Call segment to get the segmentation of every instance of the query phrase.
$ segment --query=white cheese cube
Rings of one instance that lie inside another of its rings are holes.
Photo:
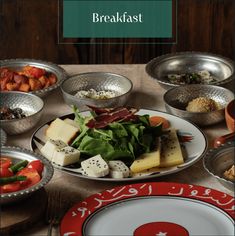
[[[52,160],[52,162],[56,163],[57,165],[64,166],[71,164],[73,164],[79,161],[80,156],[80,152],[76,149],[72,147],[68,146],[61,149],[55,151]]]
[[[102,155],[97,155],[81,162],[81,165],[84,171],[88,176],[95,177],[101,177],[105,176],[109,174],[109,169],[108,165],[101,156]]]
[[[125,178],[129,176],[129,172],[130,172],[128,167],[126,166],[124,162],[118,160],[116,161],[109,161],[108,166],[109,164],[110,172],[114,172],[109,174],[111,175],[109,176],[115,176],[112,178]],[[121,173],[116,173],[119,172]],[[121,177],[118,177],[119,176]]]
[[[42,154],[44,156],[49,160],[51,161],[55,151],[65,147],[67,146],[67,144],[60,140],[55,140],[49,139],[41,149],[40,151]]]

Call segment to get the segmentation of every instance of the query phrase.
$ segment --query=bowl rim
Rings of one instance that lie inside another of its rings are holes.
[[[132,93],[131,92],[133,88],[133,82],[128,78],[127,77],[120,74],[109,72],[102,72],[98,71],[100,72],[88,72],[76,74],[68,78],[63,81],[60,87],[62,92],[67,96],[73,99],[75,99],[81,101],[95,101],[99,100],[99,102],[103,102],[112,101],[130,93]],[[123,79],[124,79],[130,83],[130,87],[128,91],[122,94],[111,98],[103,99],[83,98],[78,98],[71,94],[66,91],[65,90],[63,87],[64,84],[71,79],[75,79],[73,78],[85,75],[89,75],[91,74],[107,74],[117,76],[122,78]]]
[[[218,146],[219,147],[209,149],[205,155],[204,154],[203,161],[203,166],[206,171],[212,176],[216,178],[218,180],[222,182],[226,183],[230,185],[232,184],[235,185],[235,180],[234,182],[221,177],[213,173],[208,166],[209,158],[213,155],[217,153],[219,151],[228,148],[235,147],[235,141],[230,141],[225,143]]]
[[[40,154],[34,152],[28,149],[23,148],[14,146],[1,146],[1,154],[3,150],[4,150],[12,152],[23,153],[30,155],[43,162],[44,165],[44,169],[46,166],[47,171],[47,175],[42,176],[41,180],[36,184],[28,188],[18,191],[10,193],[1,193],[0,196],[0,201],[4,200],[9,199],[12,197],[15,198],[23,196],[27,196],[30,193],[32,193],[38,190],[46,185],[52,178],[54,173],[54,169],[52,165],[45,157]]]
[[[0,123],[12,123],[17,121],[21,121],[26,119],[28,118],[32,118],[34,116],[38,115],[44,108],[45,103],[44,102],[42,98],[34,94],[25,92],[15,91],[1,91],[0,95],[3,94],[19,94],[33,97],[38,100],[42,103],[42,107],[36,112],[32,114],[22,118],[13,119],[9,120],[0,120]]]
[[[154,64],[158,64],[169,57],[174,57],[185,56],[189,57],[191,56],[200,55],[203,57],[207,56],[208,57],[217,58],[219,62],[220,61],[225,61],[228,66],[230,67],[231,71],[231,75],[228,77],[220,81],[218,81],[208,84],[211,85],[220,85],[231,82],[234,78],[235,71],[234,66],[234,61],[231,59],[227,57],[222,56],[217,54],[205,52],[197,51],[182,51],[184,52],[179,52],[163,54],[163,55],[156,57],[152,59],[146,64],[145,69],[146,72],[150,77],[151,78],[161,84],[170,86],[175,87],[182,86],[179,84],[175,84],[168,81],[161,79],[163,78],[158,78],[155,76],[154,75],[151,69]]]
[[[0,68],[5,68],[9,67],[7,65],[3,65],[1,64],[10,63],[19,62],[27,64],[34,63],[40,63],[43,67],[43,65],[45,66],[46,65],[55,69],[59,72],[61,78],[59,79],[57,75],[57,82],[54,84],[46,88],[34,91],[30,91],[27,93],[38,95],[38,96],[43,95],[59,87],[61,84],[68,76],[67,72],[60,66],[51,62],[46,61],[42,60],[35,59],[29,58],[17,58],[15,59],[8,59],[0,60]],[[10,68],[10,65],[9,66]]]
[[[194,84],[190,84],[188,85],[184,85],[175,87],[170,89],[165,92],[163,96],[163,101],[164,99],[165,105],[166,105],[174,109],[183,113],[184,114],[195,115],[199,114],[197,115],[210,114],[208,113],[212,114],[221,111],[225,111],[227,104],[226,106],[216,110],[208,112],[192,112],[177,108],[171,105],[167,102],[166,101],[166,96],[171,92],[178,89],[186,87],[214,87],[212,88],[223,90],[229,93],[234,96],[233,92],[226,88],[215,85]],[[232,100],[228,103],[229,104]]]

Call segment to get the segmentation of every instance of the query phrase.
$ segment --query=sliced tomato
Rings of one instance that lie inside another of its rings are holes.
[[[44,167],[43,163],[39,160],[33,160],[35,161],[31,161],[27,166],[27,168],[31,169],[35,169],[38,173],[40,175],[41,175]]]
[[[1,186],[0,191],[2,193],[6,193],[15,192],[20,190],[20,184],[19,182],[15,182],[13,183],[12,183],[4,185]]]
[[[169,122],[166,118],[159,116],[153,116],[149,118],[150,124],[152,126],[156,126],[160,124],[161,122],[162,124],[163,129],[166,129],[170,127],[170,123]]]
[[[0,167],[5,168],[9,168],[12,164],[12,160],[10,158],[3,156],[1,156],[0,159]]]
[[[14,174],[10,168],[6,168],[0,167],[0,177],[9,177],[14,175]]]
[[[23,188],[27,188],[34,185],[39,182],[41,178],[37,171],[37,170],[31,168],[27,168],[27,167],[23,169],[18,172],[17,175],[26,176],[27,178],[27,180],[25,181],[21,181],[21,187]]]

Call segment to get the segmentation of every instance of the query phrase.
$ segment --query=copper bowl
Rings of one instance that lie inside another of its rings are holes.
[[[234,108],[235,104],[235,99],[233,100],[226,106],[225,111],[225,118],[227,126],[227,128],[230,130],[228,131],[234,132],[235,130],[235,106]]]

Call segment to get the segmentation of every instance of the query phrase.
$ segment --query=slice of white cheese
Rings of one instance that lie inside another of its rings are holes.
[[[71,119],[67,118],[63,120],[65,121],[63,122],[67,122],[66,123],[71,125],[75,127],[80,129],[80,127],[78,123]]]
[[[65,147],[67,146],[67,144],[60,140],[55,140],[49,139],[45,144],[40,150],[40,151],[42,154],[44,156],[49,160],[51,161],[53,157],[55,151]]]
[[[88,176],[95,177],[101,177],[105,176],[109,174],[109,167],[108,165],[101,156],[102,155],[97,155],[81,162],[81,165],[84,171]]]
[[[58,165],[63,166],[70,165],[68,164],[73,164],[79,161],[80,156],[80,152],[76,149],[72,147],[68,146],[67,146],[63,148],[55,151],[53,155],[52,162],[53,162]]]
[[[145,153],[143,154],[134,161],[130,167],[131,171],[137,173],[135,172],[140,172],[151,168],[156,167],[160,165],[160,138],[158,137],[156,141],[156,146],[155,150],[149,153]]]
[[[169,167],[179,165],[184,163],[184,159],[182,153],[176,130],[172,129],[170,129],[168,135],[162,136],[161,143],[162,143],[160,164],[159,167]]]
[[[125,164],[125,163],[119,160],[115,161],[109,161],[108,163],[110,170],[110,174],[111,178],[125,178],[129,177],[129,169]]]
[[[58,118],[54,120],[47,129],[46,132],[46,136],[51,139],[56,140],[61,140],[68,144],[72,142],[72,141],[76,136],[79,131],[79,128],[73,126]]]

